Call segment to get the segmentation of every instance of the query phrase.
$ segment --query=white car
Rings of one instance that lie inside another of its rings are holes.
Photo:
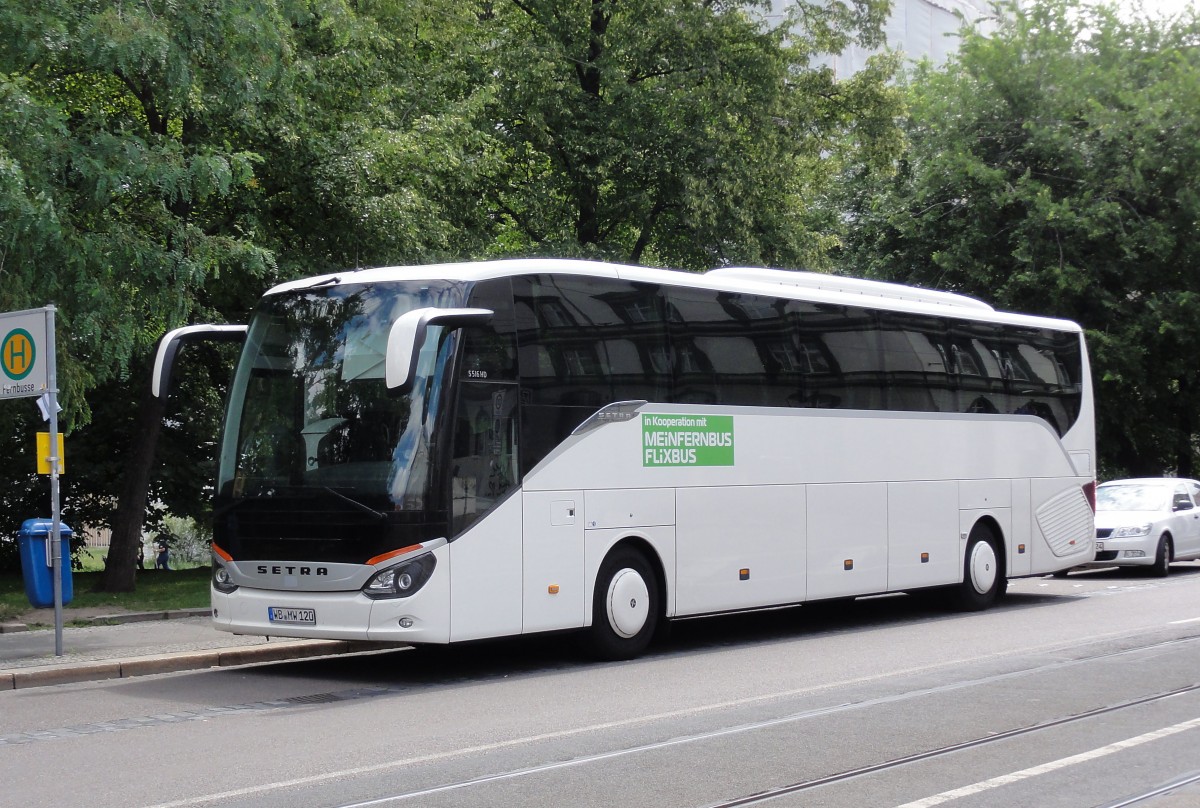
[[[1200,558],[1200,482],[1188,479],[1168,478],[1141,478],[1109,481],[1096,488],[1096,558],[1087,567],[1128,566],[1146,566],[1153,575],[1167,576],[1171,562]]]

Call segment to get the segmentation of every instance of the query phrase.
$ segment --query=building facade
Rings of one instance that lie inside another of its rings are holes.
[[[884,28],[888,47],[902,51],[906,62],[914,62],[927,57],[936,65],[944,62],[958,48],[959,40],[957,33],[965,23],[977,22],[985,32],[991,29],[988,19],[993,13],[988,0],[892,0],[892,10]],[[823,61],[832,67],[838,77],[846,77],[863,68],[874,51],[852,44],[840,55],[827,57]],[[788,4],[786,0],[772,0],[772,11],[780,17]]]

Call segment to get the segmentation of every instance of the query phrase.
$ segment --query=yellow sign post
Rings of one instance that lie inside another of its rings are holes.
[[[52,474],[50,446],[50,432],[37,432],[37,473],[47,475]],[[64,436],[60,431],[57,435],[57,470],[60,475],[65,473]]]

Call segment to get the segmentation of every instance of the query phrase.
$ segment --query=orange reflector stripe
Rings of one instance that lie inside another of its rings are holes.
[[[390,559],[413,551],[422,549],[424,545],[416,544],[378,555],[366,561],[366,565],[374,565]]]
[[[232,561],[232,556],[227,552],[214,543],[211,546],[212,551],[219,557],[226,561]]]

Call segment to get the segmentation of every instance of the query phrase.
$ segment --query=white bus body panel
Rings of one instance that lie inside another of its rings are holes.
[[[523,497],[524,527],[523,568],[523,631],[527,633],[548,630],[578,628],[585,625],[587,595],[584,558],[584,496],[582,491],[558,491],[554,492],[524,492]]]
[[[676,524],[676,502],[674,488],[646,489],[589,490],[584,493],[585,509],[585,525],[588,530],[627,527],[670,526]]]
[[[841,483],[837,484],[816,484],[807,486],[808,540],[807,587],[809,599],[832,598],[887,591],[888,557],[887,532],[888,526],[887,485],[883,483]]]
[[[957,583],[961,576],[960,526],[957,509],[948,508],[947,503],[954,502],[958,494],[958,485],[953,481],[921,481],[889,484],[887,499],[888,521],[888,590],[902,590],[913,587]]]
[[[1012,522],[1011,534],[1006,534],[1008,549],[1007,557],[1008,573],[1010,577],[1030,576],[1032,572],[1032,556],[1033,534],[1030,481],[1026,479],[1011,480],[1012,513],[1015,517]]]
[[[734,416],[734,464],[729,466],[659,467],[643,465],[642,417],[604,425],[570,438],[525,479],[526,497],[543,490],[574,490],[607,503],[603,526],[667,521],[665,505],[651,518],[618,513],[624,501],[645,513],[646,491],[675,491],[679,592],[666,594],[682,615],[949,584],[961,581],[966,538],[974,524],[985,517],[995,522],[1002,536],[1008,575],[1029,575],[1061,569],[1086,560],[1092,550],[1089,508],[1080,487],[1092,480],[1078,475],[1076,465],[1048,426],[1036,417],[739,408],[649,404],[640,413]],[[793,563],[802,571],[788,584],[781,577]],[[592,563],[589,544],[588,597],[599,561]],[[770,574],[756,575],[768,559],[775,560]],[[749,581],[739,580],[738,571],[750,568]],[[608,489],[625,489],[617,499]],[[1049,541],[1042,525],[1055,536]]]
[[[450,545],[450,641],[458,641],[517,634],[522,632],[522,497],[518,494],[509,497]],[[433,579],[443,576],[444,570],[435,568]]]
[[[807,531],[803,515],[806,511],[805,486],[776,485],[759,487],[685,488],[677,489],[677,535],[683,539],[677,546],[678,615],[749,608],[769,603],[794,603],[806,599],[805,575]],[[740,571],[748,570],[744,581]]]
[[[1032,570],[1034,574],[1050,572],[1071,566],[1064,561],[1075,563],[1077,558],[1094,559],[1095,547],[1094,514],[1080,489],[1062,480],[1046,478],[1031,479],[1031,531],[1036,538],[1033,544]]]

